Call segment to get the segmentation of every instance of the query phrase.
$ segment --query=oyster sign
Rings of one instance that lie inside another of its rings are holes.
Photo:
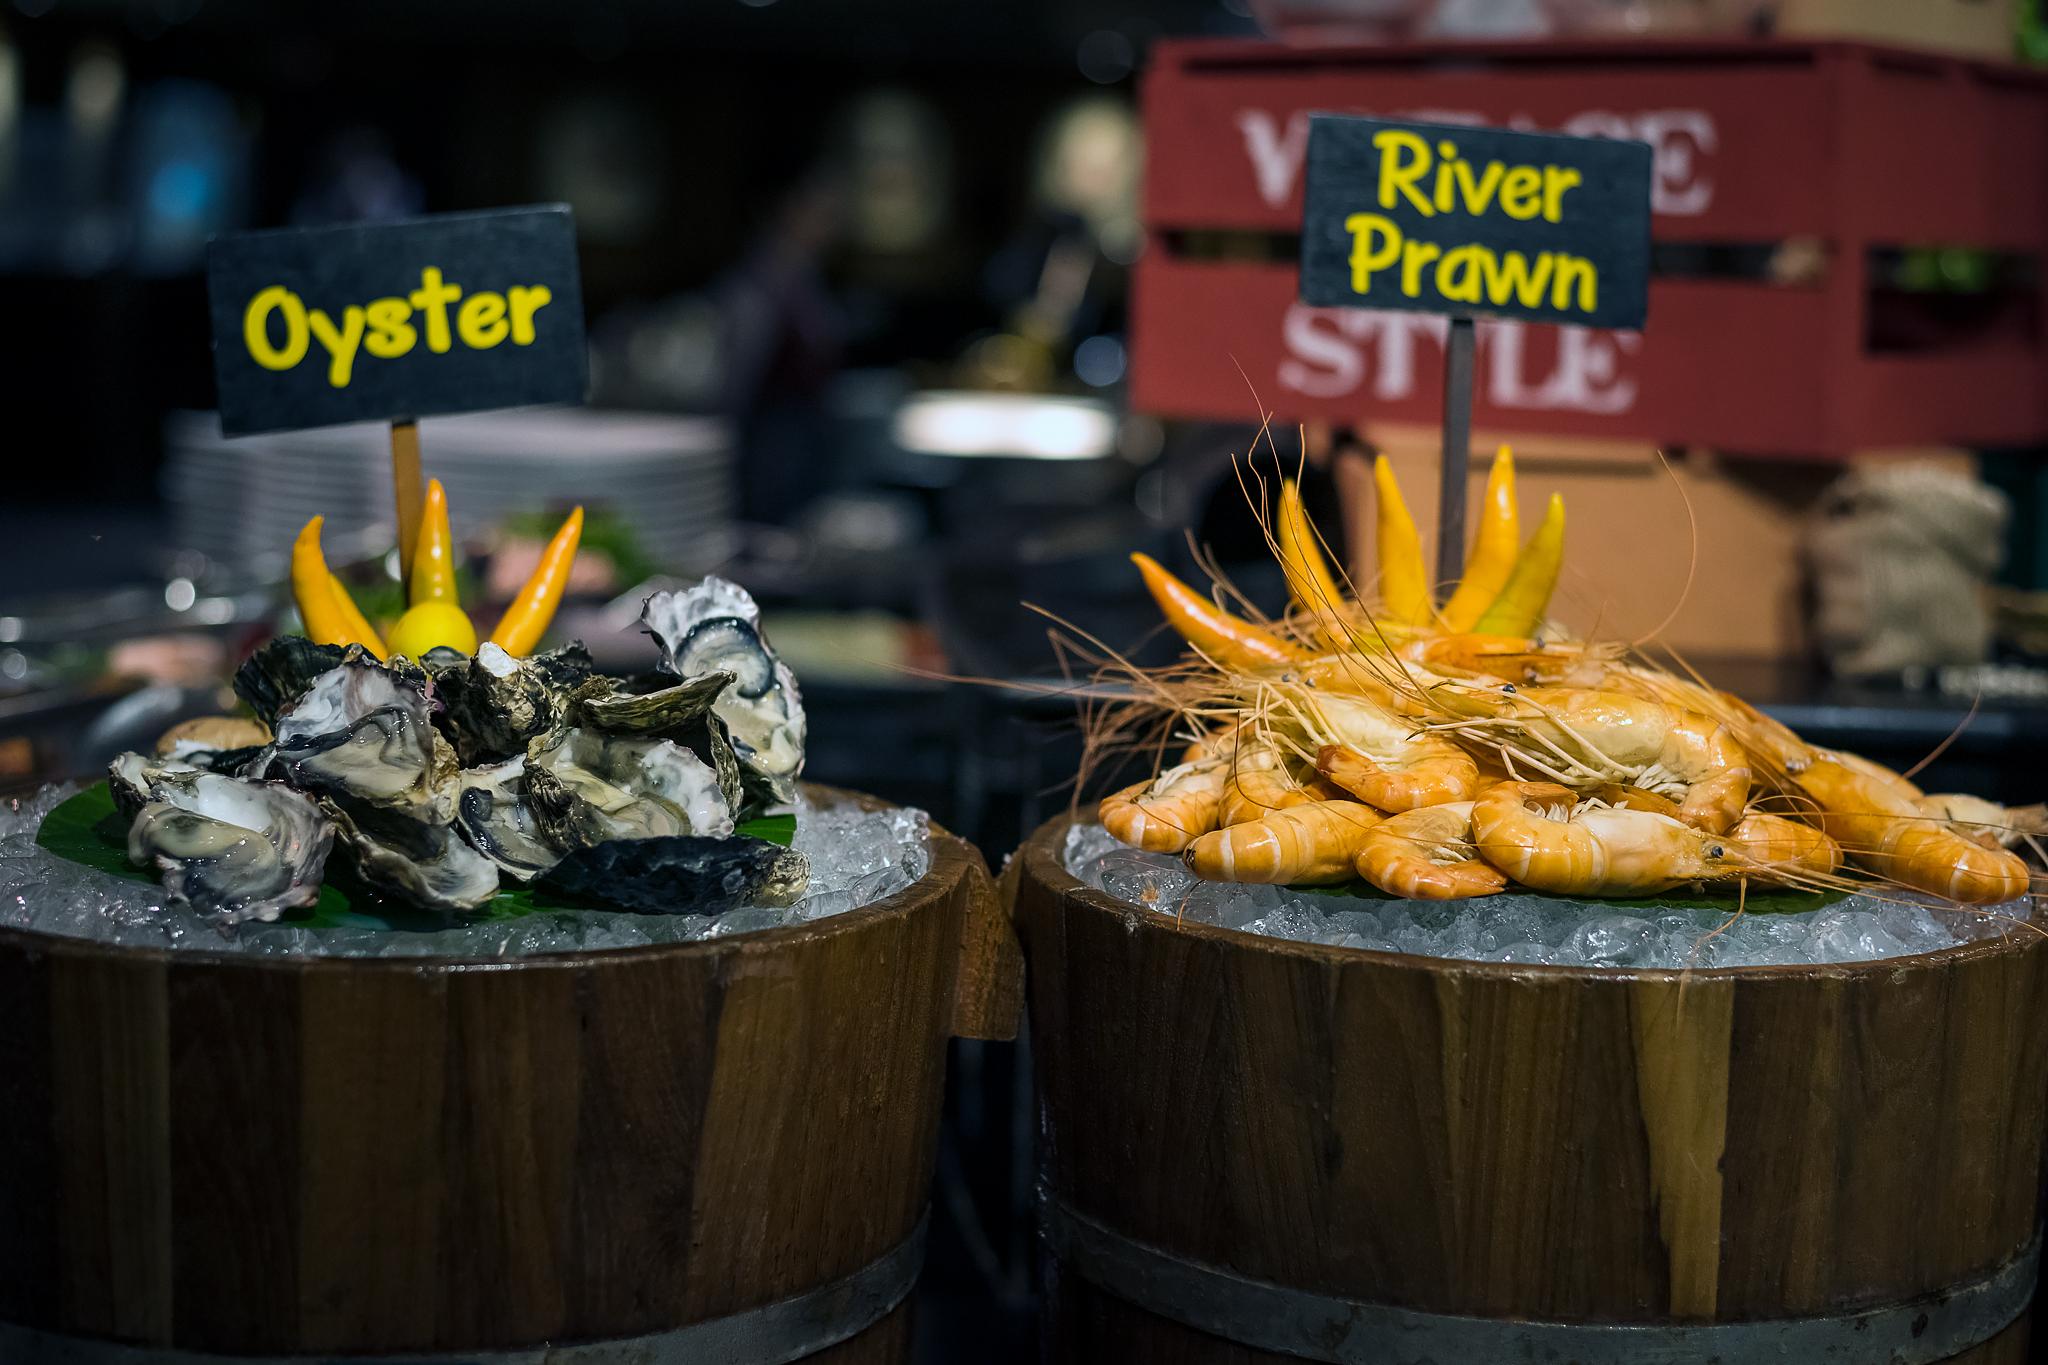
[[[403,422],[428,414],[584,400],[587,362],[573,218],[564,204],[325,228],[248,232],[218,238],[209,245],[208,286],[222,432],[234,435],[375,419]]]

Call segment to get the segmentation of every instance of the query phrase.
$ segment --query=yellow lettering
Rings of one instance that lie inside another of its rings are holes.
[[[1427,173],[1432,163],[1432,154],[1426,139],[1406,130],[1388,129],[1374,134],[1373,143],[1380,152],[1378,199],[1383,208],[1397,208],[1397,196],[1405,197],[1412,206],[1425,216],[1433,216],[1435,211],[1430,202],[1415,186]]]
[[[1597,308],[1597,270],[1587,259],[1556,252],[1556,267],[1552,284],[1552,307],[1562,310],[1571,307],[1571,294],[1575,282],[1578,292],[1577,308],[1589,314]]]
[[[429,266],[423,269],[421,288],[412,292],[409,297],[414,307],[424,316],[428,348],[437,353],[447,353],[451,345],[447,305],[462,296],[460,286],[444,283],[438,267]]]
[[[330,353],[329,382],[334,388],[345,388],[350,381],[354,359],[364,333],[365,319],[364,308],[352,305],[344,308],[342,328],[338,331],[324,310],[312,309],[309,316],[311,331]]]
[[[1524,165],[1515,167],[1507,173],[1500,189],[1500,206],[1507,215],[1518,220],[1527,220],[1536,216],[1542,208],[1542,172],[1535,166]]]
[[[1489,162],[1475,184],[1470,163],[1458,162],[1453,169],[1459,184],[1467,211],[1477,216],[1484,213],[1502,179],[1505,169],[1501,162]]]
[[[404,298],[391,297],[371,301],[366,310],[369,331],[363,342],[364,348],[377,358],[394,359],[409,353],[417,343],[417,330],[408,322],[413,310]]]
[[[1514,302],[1530,308],[1541,307],[1557,254],[1547,252],[1538,254],[1532,267],[1529,258],[1521,251],[1508,251],[1503,258],[1490,253],[1482,259],[1481,268],[1484,276],[1486,297],[1492,305],[1501,306]]]
[[[1401,289],[1404,295],[1411,298],[1421,297],[1421,271],[1424,266],[1441,255],[1443,250],[1435,244],[1410,240],[1405,243],[1402,261]]]
[[[1401,253],[1402,233],[1389,218],[1375,214],[1353,214],[1345,219],[1345,229],[1352,234],[1353,242],[1350,258],[1353,291],[1362,295],[1368,292],[1371,275],[1376,271],[1391,266]],[[1375,234],[1383,239],[1383,245],[1374,246]]]
[[[522,346],[531,344],[535,338],[534,314],[553,300],[550,289],[545,286],[522,287],[513,285],[507,292],[510,315],[510,332],[513,343]]]
[[[506,301],[502,295],[492,292],[471,293],[462,303],[457,315],[457,331],[464,344],[475,349],[488,349],[502,342],[509,335],[510,327],[505,319]]]
[[[294,368],[304,357],[309,345],[307,316],[301,298],[280,286],[271,286],[261,291],[251,299],[244,316],[244,339],[249,355],[261,366],[274,372]],[[282,313],[285,326],[285,339],[282,347],[273,347],[269,337],[269,316],[274,311]]]
[[[1552,223],[1562,221],[1561,199],[1566,191],[1582,183],[1581,173],[1577,169],[1546,166],[1543,170],[1544,183],[1543,196],[1543,218]]]
[[[1435,281],[1438,293],[1447,299],[1459,302],[1476,303],[1480,301],[1482,261],[1494,254],[1484,246],[1469,245],[1456,248],[1446,253],[1436,270]]]
[[[1438,150],[1441,159],[1437,169],[1434,198],[1434,205],[1438,212],[1451,212],[1455,205],[1453,173],[1453,165],[1457,157],[1457,147],[1447,140],[1439,143]],[[1461,167],[1469,176],[1469,165]]]

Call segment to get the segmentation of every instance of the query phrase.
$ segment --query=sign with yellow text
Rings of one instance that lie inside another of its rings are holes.
[[[1636,329],[1644,323],[1650,246],[1651,147],[1644,143],[1318,114],[1310,120],[1299,297],[1311,305],[1404,309],[1456,315],[1489,315],[1603,328]]]
[[[227,435],[482,409],[583,401],[588,365],[573,218],[566,205],[431,216],[345,227],[251,232],[222,237],[209,244],[208,281],[221,427]]]

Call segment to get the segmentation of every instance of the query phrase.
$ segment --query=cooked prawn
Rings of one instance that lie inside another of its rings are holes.
[[[1227,761],[1216,756],[1185,762],[1148,781],[1138,782],[1103,799],[1097,809],[1102,826],[1122,843],[1150,852],[1180,853],[1191,841],[1216,827],[1229,771]]]
[[[1756,865],[1751,874],[1758,880],[1802,882],[1814,877],[1828,877],[1840,868],[1842,853],[1834,839],[1821,829],[1769,812],[1753,811],[1745,815],[1728,834],[1726,840]]]
[[[1443,723],[1467,739],[1496,747],[1511,770],[1528,769],[1568,786],[1589,786],[1618,780],[1675,799],[1680,806],[1680,818],[1711,832],[1726,832],[1740,817],[1747,803],[1751,776],[1747,756],[1730,727],[1710,715],[1620,692],[1569,688],[1500,688],[1463,694],[1459,704],[1473,719]]]
[[[1874,772],[1831,755],[1817,759],[1795,777],[1798,790],[1818,805],[1818,823],[1856,862],[1900,884],[1967,904],[1997,904],[2016,898],[2029,890],[2027,866],[2018,856],[2000,848],[1987,848],[1943,819],[1930,819],[1920,808],[1917,797],[1905,795],[1911,784],[1881,768]]]
[[[1351,880],[1356,874],[1354,862],[1361,837],[1383,819],[1379,812],[1354,801],[1318,801],[1274,811],[1261,818],[1217,829],[1194,840],[1182,856],[1191,870],[1202,879],[1216,881],[1285,884],[1327,884]]]
[[[1226,760],[1229,769],[1216,825],[1229,826],[1260,818],[1273,811],[1292,807],[1320,799],[1292,776],[1280,751],[1268,740],[1243,733]]]
[[[1679,820],[1652,812],[1585,803],[1571,789],[1555,783],[1507,782],[1489,789],[1474,803],[1471,816],[1472,841],[1483,858],[1518,883],[1537,890],[1583,896],[1637,896],[1654,894],[1688,882],[1719,880],[1739,871],[1745,860],[1726,841]]]
[[[1316,770],[1348,793],[1383,810],[1396,811],[1470,799],[1479,787],[1477,760],[1454,743],[1363,698],[1325,695],[1301,689],[1286,693],[1282,706],[1317,748]]]
[[[1958,832],[1985,846],[2009,847],[2023,840],[2048,834],[2048,805],[2009,807],[1962,792],[1922,795],[1914,803],[1923,814],[1945,821]]]
[[[1508,884],[1504,874],[1476,856],[1471,840],[1471,801],[1421,807],[1395,815],[1364,833],[1353,862],[1359,876],[1384,892],[1413,899],[1446,900],[1498,893]]]

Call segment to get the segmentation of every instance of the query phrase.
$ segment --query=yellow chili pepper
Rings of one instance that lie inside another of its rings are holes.
[[[1476,633],[1512,636],[1530,636],[1540,624],[1558,580],[1563,557],[1564,505],[1560,495],[1553,493],[1542,522],[1517,559],[1505,587],[1475,625]]]
[[[1292,645],[1260,627],[1224,611],[1144,553],[1130,556],[1169,623],[1194,647],[1223,665],[1236,668],[1261,668],[1293,661],[1305,656]]]
[[[1384,455],[1375,458],[1374,471],[1377,508],[1376,527],[1380,596],[1391,622],[1401,625],[1422,625],[1430,621],[1432,606],[1419,537],[1413,520],[1406,507],[1392,468]]]
[[[437,480],[430,479],[412,558],[408,597],[409,606],[429,602],[456,603],[457,593],[451,529],[445,492]]]
[[[390,658],[389,652],[378,633],[353,601],[342,581],[330,571],[328,577],[333,601],[352,639],[362,644],[379,658]]]
[[[1468,632],[1504,588],[1516,560],[1519,541],[1513,458],[1510,446],[1500,446],[1488,478],[1477,531],[1460,584],[1442,610],[1444,627],[1451,632]]]
[[[1317,636],[1332,648],[1346,648],[1351,632],[1345,618],[1346,599],[1330,573],[1293,480],[1283,480],[1279,499],[1276,534],[1280,559],[1293,599],[1312,615]]]
[[[490,639],[515,657],[525,655],[539,642],[552,620],[566,584],[580,538],[584,517],[581,506],[574,509],[545,549],[537,567],[494,630]]]
[[[291,561],[291,582],[295,601],[308,636],[317,643],[339,645],[360,644],[381,656],[384,647],[350,603],[345,611],[341,604],[347,598],[326,566],[319,538],[325,517],[313,516],[295,539]]]

